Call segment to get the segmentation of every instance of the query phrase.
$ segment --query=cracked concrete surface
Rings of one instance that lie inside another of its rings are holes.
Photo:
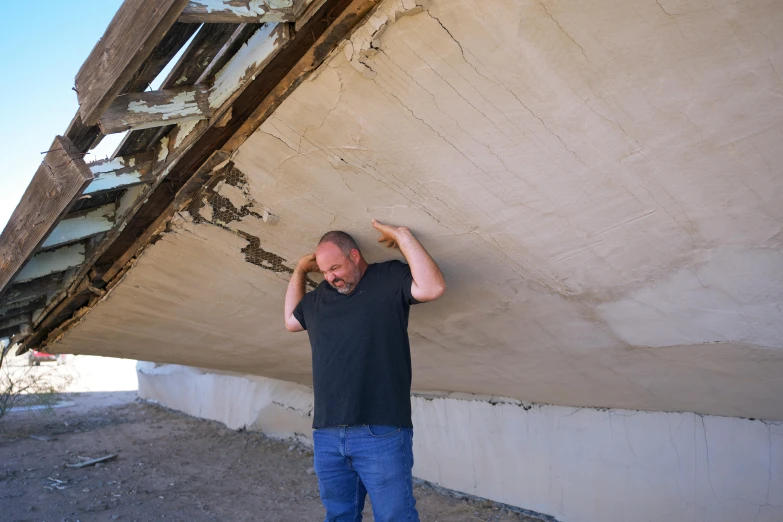
[[[311,249],[324,231],[337,228],[353,231],[373,262],[392,255],[376,246],[369,219],[408,225],[422,240],[446,273],[450,291],[441,301],[415,308],[411,322],[415,388],[508,396],[536,403],[704,413],[783,420],[783,168],[783,91],[783,8],[772,2],[729,1],[718,6],[703,1],[591,0],[577,4],[545,0],[429,1],[388,1],[243,144],[233,161],[248,178],[247,195],[277,217],[274,223],[247,216],[240,225],[265,249],[292,263]],[[231,231],[185,221],[148,250],[122,284],[61,342],[60,350],[139,358],[245,372],[308,384],[309,356],[306,336],[287,334],[280,321],[286,277],[247,263],[241,251],[249,242]]]

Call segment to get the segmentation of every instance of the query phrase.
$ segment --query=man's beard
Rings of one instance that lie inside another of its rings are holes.
[[[354,287],[354,284],[346,282],[345,280],[339,279],[335,279],[333,283],[331,283],[332,287],[340,293],[343,294],[347,294],[351,292]],[[338,287],[333,284],[339,281],[343,281],[343,287]]]
[[[337,278],[329,284],[336,290],[341,294],[345,295],[351,293],[358,283],[361,277],[361,272],[358,266],[354,268],[352,276],[352,281],[346,281],[345,279]],[[334,285],[338,282],[342,282],[344,286],[338,287]]]

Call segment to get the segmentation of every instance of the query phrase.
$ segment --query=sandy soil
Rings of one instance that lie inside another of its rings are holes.
[[[64,397],[66,406],[47,411],[21,411],[8,414],[0,423],[0,500],[3,521],[194,520],[323,521],[323,510],[318,495],[317,480],[312,471],[312,453],[307,449],[287,442],[270,440],[257,432],[234,432],[217,423],[202,420],[136,400],[134,391],[116,390],[136,385],[127,376],[133,366],[114,363],[115,378],[103,371],[91,377],[93,371],[103,366],[99,358],[79,359],[70,368],[81,375],[73,387],[92,391],[71,392]],[[415,492],[422,521],[532,521],[501,506],[473,500],[459,499],[439,493],[426,484],[417,484]],[[113,461],[78,469],[66,468],[65,464],[116,453]],[[369,504],[364,520],[373,520]],[[105,381],[96,386],[95,379]]]

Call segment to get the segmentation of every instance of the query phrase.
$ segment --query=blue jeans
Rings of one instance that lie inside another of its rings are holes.
[[[405,427],[366,425],[360,426],[319,428],[314,431],[314,466],[318,479],[321,499],[326,510],[325,522],[361,522],[366,495],[370,494],[375,522],[386,522],[419,521],[412,489],[412,475],[413,459],[412,444],[413,430]]]

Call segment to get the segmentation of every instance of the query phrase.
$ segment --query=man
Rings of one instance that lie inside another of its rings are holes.
[[[373,220],[373,225],[381,234],[379,241],[400,249],[408,264],[397,261],[367,264],[352,236],[340,231],[329,232],[322,237],[315,253],[302,257],[292,275],[285,298],[285,326],[292,333],[307,329],[311,345],[315,402],[313,429],[315,467],[322,501],[326,510],[326,522],[361,522],[366,495],[369,491],[376,522],[419,521],[412,490],[412,430],[410,396],[411,378],[410,346],[407,330],[410,305],[438,299],[446,291],[443,275],[431,257],[407,228],[386,225]],[[315,290],[305,295],[307,273],[321,271],[325,279]]]

